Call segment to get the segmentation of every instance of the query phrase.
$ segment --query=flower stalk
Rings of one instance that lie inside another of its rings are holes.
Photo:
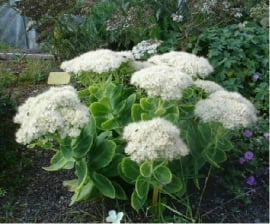
[[[154,214],[157,215],[158,213],[158,206],[159,194],[159,190],[155,185],[153,188],[153,195],[152,202]]]

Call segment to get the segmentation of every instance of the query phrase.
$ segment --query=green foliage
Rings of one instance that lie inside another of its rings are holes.
[[[193,49],[194,53],[206,54],[210,62],[214,66],[215,71],[210,79],[220,84],[227,89],[233,91],[237,91],[253,101],[257,103],[257,109],[262,110],[262,114],[268,111],[268,100],[269,96],[268,85],[269,61],[268,62],[269,48],[269,39],[267,30],[254,23],[249,22],[245,24],[234,24],[229,26],[217,28],[219,27],[210,28],[200,35],[197,46]],[[259,80],[254,80],[253,75],[256,73],[260,75]]]
[[[111,80],[121,83],[128,83],[132,73],[134,72],[134,70],[131,65],[130,62],[125,62],[120,65],[120,67],[115,70],[111,70],[106,72],[98,73],[91,71],[81,71],[77,74],[75,78],[77,83],[85,87],[91,86],[93,84],[98,83],[107,82]]]
[[[7,50],[15,48],[9,44],[5,42],[0,41],[0,50]]]
[[[154,117],[162,117],[172,122],[173,123],[177,123],[177,122],[179,118],[179,112],[178,108],[174,102],[162,100],[161,98],[141,98],[139,103],[133,104],[131,112],[131,114],[133,121],[148,120],[152,119]]]
[[[54,17],[55,24],[53,28],[54,31],[48,36],[44,44],[53,54],[62,59],[69,59],[89,50],[98,48],[99,47],[103,48],[107,47],[108,38],[106,34],[106,26],[105,28],[106,21],[110,16],[115,6],[116,5],[112,2],[97,1],[91,8],[90,13],[85,15],[77,15],[73,13],[69,14],[64,12]]]
[[[107,1],[98,0],[91,6],[91,10],[88,10],[84,13],[78,13],[77,7],[82,7],[75,4],[74,9],[67,9],[59,13],[48,17],[45,13],[40,22],[50,20],[53,25],[51,28],[54,32],[49,32],[44,40],[42,45],[62,60],[69,59],[87,51],[99,48],[109,48],[115,50],[131,49],[135,45],[143,40],[150,39],[156,39],[165,40],[164,45],[166,49],[171,48],[171,46],[176,44],[179,30],[177,26],[171,22],[171,14],[177,9],[177,1],[150,1],[142,0],[123,1],[119,0]]]
[[[63,181],[65,186],[74,193],[71,199],[71,205],[82,200],[89,200],[97,197],[104,196],[113,199],[127,199],[130,193],[131,205],[137,212],[149,205],[149,194],[153,190],[153,203],[150,207],[155,211],[159,199],[158,194],[181,198],[187,191],[186,185],[191,179],[199,189],[199,179],[205,177],[200,171],[205,167],[212,166],[218,168],[227,158],[226,154],[232,147],[230,140],[231,135],[221,124],[200,122],[193,116],[194,104],[204,96],[201,90],[191,87],[185,90],[181,102],[163,100],[158,97],[144,97],[133,87],[108,80],[105,82],[101,81],[78,92],[84,102],[88,105],[91,117],[90,121],[82,130],[78,137],[61,139],[56,136],[51,136],[59,146],[51,160],[50,166],[43,168],[48,171],[57,171],[63,169],[75,169],[76,179]],[[138,163],[132,160],[123,152],[127,143],[122,139],[123,127],[134,121],[150,120],[157,117],[162,117],[171,122],[182,130],[182,137],[190,150],[190,155],[170,161],[162,159]],[[48,141],[38,141],[48,147]],[[125,185],[131,186],[131,193]]]
[[[220,179],[221,184],[226,187],[229,192],[236,196],[240,194],[244,194],[241,200],[246,203],[252,203],[250,196],[244,192],[250,191],[259,186],[265,189],[269,189],[269,184],[268,180],[269,176],[269,137],[267,137],[267,133],[269,133],[269,124],[267,119],[259,118],[258,122],[249,129],[243,129],[234,134],[232,140],[234,146],[233,149],[233,153],[228,155],[228,161],[224,165],[221,170],[216,170],[216,174],[224,177]],[[248,176],[254,176],[256,183],[252,185],[247,184]],[[245,155],[248,152],[254,153],[250,160],[245,159]],[[244,134],[247,130],[252,133],[250,137],[248,137]]]
[[[53,60],[33,59],[29,59],[25,60],[24,58],[20,59],[25,61],[25,64],[21,67],[22,70],[19,76],[19,81],[24,82],[26,81],[36,83],[34,84],[46,81],[49,73],[50,71],[55,69],[56,67],[56,65],[54,61]]]

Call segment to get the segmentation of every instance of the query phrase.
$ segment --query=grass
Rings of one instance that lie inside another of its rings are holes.
[[[14,49],[16,48],[11,45],[5,42],[0,41],[0,50],[5,50]]]

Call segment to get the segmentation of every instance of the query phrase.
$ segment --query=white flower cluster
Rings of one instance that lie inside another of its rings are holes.
[[[139,163],[146,160],[153,160],[161,158],[161,159],[172,160],[178,157],[188,155],[189,151],[186,145],[180,137],[180,130],[174,125],[170,122],[162,118],[155,118],[149,121],[145,121],[135,122],[128,125],[124,128],[123,137],[128,143],[125,149],[125,153],[129,155],[131,159]]]
[[[175,13],[174,12],[171,16],[172,20],[176,22],[182,22],[184,17],[182,16],[184,15],[179,15]]]
[[[257,120],[256,114],[256,110],[252,103],[237,92],[229,92],[224,90],[222,91],[218,91],[210,94],[208,98],[199,101],[195,106],[195,115],[201,118],[205,122],[213,121],[222,123],[225,128],[232,129],[242,127],[246,127],[253,123]]]
[[[18,143],[27,144],[49,133],[58,133],[63,138],[67,136],[76,137],[80,134],[80,130],[89,120],[89,112],[87,107],[80,103],[80,101],[74,88],[70,86],[65,86],[63,87],[52,87],[47,91],[38,95],[39,96],[28,98],[25,103],[18,108],[18,112],[14,118],[14,122],[20,124],[21,126],[16,134],[16,140]]]
[[[134,56],[135,59],[141,59],[146,53],[150,55],[156,54],[157,52],[157,48],[162,42],[163,41],[155,40],[143,40],[143,41],[139,43],[132,48],[132,52]]]
[[[156,66],[151,66],[140,70],[134,73],[131,78],[131,84],[132,84],[146,90],[147,94],[150,96],[159,96],[164,99],[169,100],[180,99],[182,96],[182,90],[186,88],[193,83],[192,78],[188,75],[179,71],[180,70],[176,68],[163,65],[154,65]]]
[[[197,77],[198,76],[202,78],[204,78],[210,74],[214,70],[206,58],[202,57],[199,57],[193,54],[185,52],[173,51],[160,55],[155,55],[148,59],[148,62],[150,62],[154,64],[163,64],[174,67],[178,68],[181,72],[185,73],[193,77]]]
[[[90,51],[72,59],[61,63],[60,68],[65,71],[68,72],[78,73],[82,71],[92,71],[97,73],[101,73],[111,71],[109,70],[114,70],[120,67],[121,64],[128,61],[132,55],[128,52],[115,52],[111,50],[107,49],[99,49],[94,51]]]
[[[240,18],[244,15],[240,12],[236,12],[234,15],[235,18]]]
[[[194,81],[194,85],[201,88],[202,89],[208,94],[209,94],[213,93],[217,91],[224,90],[224,88],[218,84],[212,81],[206,80],[204,80],[198,79]]]
[[[212,10],[212,8],[216,6],[217,2],[217,0],[207,0],[203,2],[203,7],[201,8],[201,12],[208,14],[210,14]]]

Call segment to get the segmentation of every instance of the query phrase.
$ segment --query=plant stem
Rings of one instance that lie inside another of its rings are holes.
[[[195,216],[195,220],[198,220],[200,209],[201,203],[206,189],[208,181],[209,180],[212,168],[212,165],[210,165],[210,167],[208,171],[207,177],[205,179],[203,189],[200,195],[200,197],[196,211]]]
[[[153,188],[153,194],[152,203],[155,216],[156,215],[158,214],[158,204],[159,194],[159,190],[155,185]]]

